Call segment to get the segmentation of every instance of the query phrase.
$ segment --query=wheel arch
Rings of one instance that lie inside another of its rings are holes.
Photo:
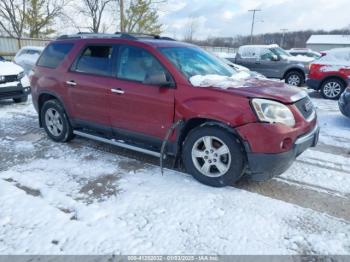
[[[288,74],[293,71],[296,71],[302,74],[304,78],[305,81],[306,74],[304,70],[298,67],[290,67],[292,68],[288,68],[285,72],[283,76],[283,79],[285,79]]]
[[[330,75],[328,76],[323,79],[322,80],[320,84],[320,89],[321,89],[325,82],[329,80],[334,79],[338,80],[342,82],[345,88],[347,86],[347,82],[346,81],[343,77],[336,75]]]

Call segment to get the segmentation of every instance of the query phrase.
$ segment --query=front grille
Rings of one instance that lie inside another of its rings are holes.
[[[11,97],[19,95],[22,95],[23,94],[22,91],[15,91],[1,92],[1,88],[0,91],[0,98],[4,98]]]
[[[3,83],[14,82],[18,81],[17,75],[8,75],[3,78],[5,78],[3,82]]]
[[[305,98],[295,103],[295,105],[303,116],[304,116],[305,119],[307,119],[314,113],[314,109],[315,110],[311,100],[309,97],[305,97]]]

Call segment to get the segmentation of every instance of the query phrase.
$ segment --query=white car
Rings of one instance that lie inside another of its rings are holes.
[[[25,74],[23,68],[11,62],[5,61],[0,61],[0,100],[7,99],[13,99],[17,103],[23,102],[27,101],[30,90],[29,78]]]
[[[32,69],[36,63],[44,48],[45,47],[31,46],[28,46],[21,48],[17,53],[14,59],[14,62],[19,65],[23,68],[25,73],[28,74]]]

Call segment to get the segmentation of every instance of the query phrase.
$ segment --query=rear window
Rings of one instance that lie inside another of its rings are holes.
[[[39,66],[41,66],[51,68],[57,68],[59,64],[63,61],[66,56],[70,51],[72,49],[73,45],[72,43],[54,43],[49,45],[48,45],[44,51],[37,64]]]

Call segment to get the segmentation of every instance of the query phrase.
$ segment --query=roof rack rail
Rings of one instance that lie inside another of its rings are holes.
[[[65,34],[58,37],[57,40],[72,39],[76,39],[97,38],[120,38],[132,40],[136,40],[144,38],[158,39],[163,40],[176,41],[176,40],[169,37],[162,37],[158,35],[153,34],[135,33],[129,33],[117,32],[113,34],[100,33],[86,32],[78,32],[78,33],[70,35]]]
[[[137,39],[144,38],[150,38],[162,40],[176,41],[175,39],[168,37],[163,37],[159,35],[155,34],[141,33],[126,33],[116,32],[115,34],[127,35],[131,37],[133,37]]]

